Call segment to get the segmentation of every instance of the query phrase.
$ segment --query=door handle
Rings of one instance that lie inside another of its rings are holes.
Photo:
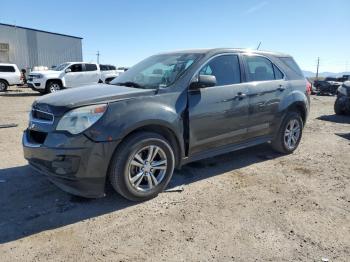
[[[241,99],[245,98],[247,95],[241,92],[239,92],[238,94],[237,92],[236,98]]]
[[[237,95],[231,98],[227,99],[221,100],[221,102],[228,102],[233,101],[237,99],[241,100],[242,99],[246,97],[247,95],[241,92],[240,92],[238,93],[237,94]]]
[[[279,85],[278,89],[277,87],[277,90],[282,91],[283,91],[287,88],[286,87],[282,85]]]

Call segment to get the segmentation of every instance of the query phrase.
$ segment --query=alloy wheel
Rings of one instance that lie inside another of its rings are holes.
[[[150,145],[145,147],[138,151],[136,153],[129,162],[128,167],[128,176],[130,184],[138,191],[144,192],[148,192],[152,190],[160,184],[164,178],[167,170],[168,161],[165,152],[158,146],[154,145]]]
[[[60,90],[60,85],[56,83],[54,83],[50,85],[50,92],[52,93],[56,92]]]
[[[301,129],[299,121],[295,119],[291,119],[288,123],[284,134],[284,142],[286,147],[290,150],[291,150],[295,149],[299,141],[301,132]]]
[[[4,82],[0,82],[0,91],[4,91],[6,88],[6,84]]]

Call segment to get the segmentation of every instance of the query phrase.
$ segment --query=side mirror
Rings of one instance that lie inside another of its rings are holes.
[[[190,88],[190,89],[195,90],[193,89],[198,89],[215,86],[217,84],[216,77],[212,75],[199,75],[198,80],[198,81],[191,83]]]
[[[67,68],[65,71],[65,73],[67,73],[72,72],[70,68]]]

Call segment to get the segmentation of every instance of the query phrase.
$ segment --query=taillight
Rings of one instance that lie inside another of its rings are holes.
[[[309,95],[311,95],[312,90],[312,86],[310,82],[308,81],[306,81],[306,93]]]

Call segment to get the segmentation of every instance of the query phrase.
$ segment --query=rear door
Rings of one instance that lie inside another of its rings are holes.
[[[248,99],[244,96],[247,91],[247,86],[242,81],[239,59],[236,54],[224,54],[211,58],[199,71],[197,75],[215,75],[217,82],[216,86],[198,89],[199,90],[189,90],[189,119],[190,155],[192,156],[200,152],[213,149],[222,146],[240,142],[245,139],[247,123],[248,123]]]
[[[84,64],[83,72],[84,76],[84,84],[88,85],[91,84],[95,84],[99,82],[100,78],[100,72],[98,69],[97,65],[95,64],[85,63],[87,64]]]
[[[267,135],[272,133],[275,121],[277,118],[278,110],[281,99],[289,92],[288,85],[281,70],[266,57],[258,55],[243,55],[246,77],[249,90],[248,94],[249,100],[249,126],[247,132],[248,138],[252,138]]]

